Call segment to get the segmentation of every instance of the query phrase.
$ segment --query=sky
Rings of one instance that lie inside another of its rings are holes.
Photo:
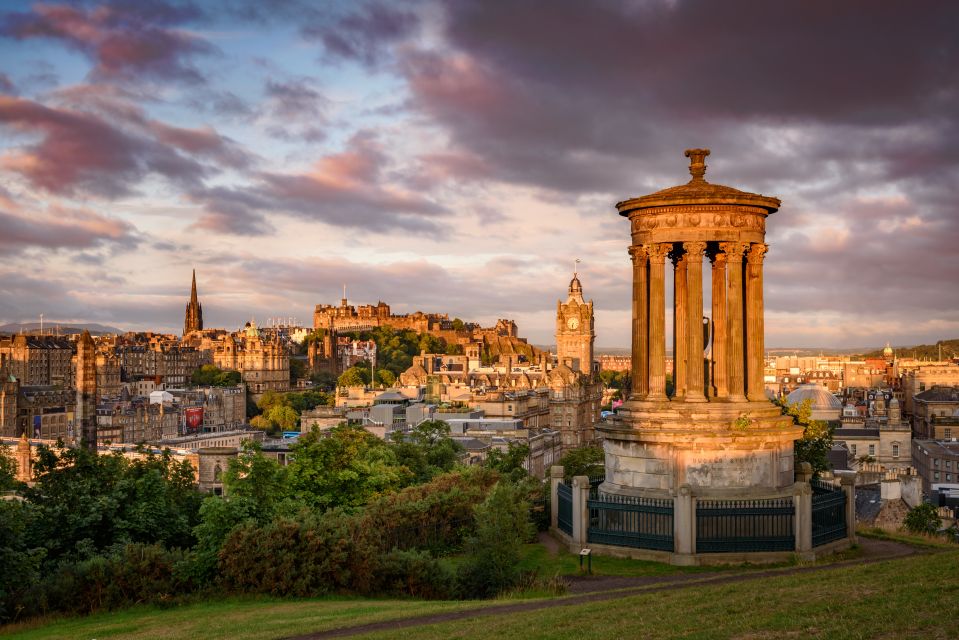
[[[575,257],[586,296],[595,300],[597,346],[629,346],[630,301],[629,223],[615,212],[616,202],[688,181],[686,147],[709,147],[707,180],[781,198],[783,208],[768,219],[765,289],[767,347],[834,347],[909,345],[959,336],[959,42],[959,4],[934,2],[709,0],[364,2],[118,0],[114,2],[0,3],[0,321],[97,322],[131,330],[180,331],[194,268],[207,327],[231,328],[281,315],[309,324],[316,303],[338,303],[345,283],[351,304],[388,302],[396,312],[432,311],[486,324],[512,317],[532,343],[552,343],[557,299],[565,297]]]

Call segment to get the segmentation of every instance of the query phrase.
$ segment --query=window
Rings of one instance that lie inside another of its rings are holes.
[[[850,447],[850,451],[853,456],[857,455],[857,445],[855,444],[851,444]]]
[[[874,444],[870,444],[868,448],[868,451],[870,456],[874,456],[875,454],[875,446]]]
[[[940,479],[940,473],[938,472],[934,472],[934,481],[939,481]]]
[[[945,467],[947,470],[952,468],[951,462],[950,460],[946,460],[945,463]]]
[[[946,480],[947,482],[951,482],[952,480],[952,474],[947,473],[946,476]]]
[[[938,463],[940,463],[939,459],[935,459],[934,457],[933,461],[933,465],[935,468],[939,468],[940,464]]]
[[[893,443],[892,448],[892,454],[894,458],[898,458],[900,455],[900,445],[897,443]]]
[[[952,429],[950,428],[945,428],[944,431],[944,438],[947,439],[951,439],[952,435]]]

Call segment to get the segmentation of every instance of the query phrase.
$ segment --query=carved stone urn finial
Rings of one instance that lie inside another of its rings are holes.
[[[685,156],[690,158],[690,165],[689,169],[694,181],[704,181],[704,177],[706,169],[705,159],[710,153],[710,149],[686,149]]]

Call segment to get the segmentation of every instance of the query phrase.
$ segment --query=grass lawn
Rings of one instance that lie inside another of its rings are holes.
[[[746,581],[740,583],[694,587],[594,603],[537,610],[500,617],[494,616],[406,629],[403,635],[410,639],[501,638],[590,640],[632,638],[648,640],[679,638],[688,640],[810,638],[845,640],[869,638],[939,640],[956,639],[959,620],[959,551],[949,551],[833,570]],[[392,637],[396,634],[382,633],[361,636],[369,639]]]
[[[115,612],[100,613],[80,618],[37,620],[20,627],[0,628],[0,638],[35,640],[69,639],[84,640],[112,638],[117,639],[155,640],[204,639],[266,640],[351,625],[479,606],[484,603],[468,602],[436,602],[409,600],[383,600],[352,598],[326,598],[307,600],[287,600],[272,598],[231,598],[213,602],[204,602],[162,609],[150,606],[135,607]]]

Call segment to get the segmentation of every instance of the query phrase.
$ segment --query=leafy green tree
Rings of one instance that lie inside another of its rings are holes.
[[[803,435],[794,445],[795,461],[796,465],[802,462],[809,462],[812,467],[815,477],[831,468],[828,458],[828,452],[832,449],[833,439],[833,430],[823,421],[811,420],[811,402],[807,399],[800,403],[788,404],[781,404],[783,414],[792,417],[795,424],[804,427]]]
[[[300,414],[304,411],[311,410],[318,406],[325,405],[331,405],[334,396],[324,391],[310,389],[302,392],[291,392],[286,394],[286,403]]]
[[[244,496],[229,497],[209,496],[203,500],[199,513],[199,522],[194,529],[193,533],[197,542],[194,548],[194,558],[191,568],[194,579],[201,584],[208,584],[213,582],[217,574],[218,555],[224,542],[232,530],[245,523],[257,521],[258,509],[255,499]]]
[[[414,427],[409,434],[395,433],[393,447],[398,463],[409,469],[413,473],[415,483],[425,483],[441,473],[451,471],[459,461],[464,450],[462,446],[450,437],[450,427],[446,422],[436,420],[425,421]]]
[[[308,370],[307,363],[300,358],[292,357],[290,360],[290,380],[294,383],[299,380],[308,377]]]
[[[99,455],[81,448],[56,450],[40,446],[34,467],[36,484],[23,493],[33,512],[28,533],[31,540],[42,541],[51,562],[66,557],[83,557],[122,543],[137,542],[187,548],[193,545],[192,529],[197,522],[201,497],[194,484],[194,469],[188,462],[176,462],[167,450],[162,454],[143,453],[142,459],[128,460],[119,453]]]
[[[602,447],[588,445],[567,451],[558,462],[564,469],[565,478],[572,478],[578,476],[595,476],[604,474],[604,452]]]
[[[284,406],[275,406],[269,409],[265,414],[266,418],[280,431],[294,431],[298,428],[299,418],[299,414],[291,407],[283,405]]]
[[[223,484],[228,495],[252,499],[255,504],[257,515],[264,519],[271,517],[279,503],[289,496],[286,469],[275,460],[264,455],[260,443],[255,441],[247,441],[238,455],[229,462],[228,468],[223,477]]]
[[[6,491],[20,486],[20,483],[16,480],[17,464],[13,454],[8,447],[0,444],[0,491]]]
[[[264,413],[276,406],[289,406],[288,394],[275,391],[271,389],[263,393],[257,403],[258,408]]]
[[[17,614],[18,594],[28,590],[37,583],[41,575],[41,566],[46,550],[35,540],[29,539],[30,523],[32,508],[29,503],[0,500],[0,579],[0,624],[12,620]]]
[[[379,369],[376,373],[378,383],[386,387],[392,387],[396,381],[396,377],[390,370],[386,369]]]
[[[288,467],[291,488],[295,497],[318,508],[325,509],[336,507],[357,508],[365,504],[374,496],[392,492],[406,485],[411,477],[411,472],[399,464],[395,454],[388,444],[360,427],[340,425],[321,434],[317,429],[301,436],[291,448],[292,461]]]
[[[928,503],[923,503],[911,509],[904,519],[904,525],[908,531],[913,533],[933,535],[937,533],[941,525],[942,521],[938,514],[936,507]]]
[[[494,486],[485,500],[475,508],[476,533],[468,540],[466,560],[462,566],[459,577],[462,594],[467,597],[490,597],[517,584],[521,575],[519,564],[523,544],[531,537],[533,529],[529,517],[529,505],[526,488],[509,482],[501,481]]]
[[[457,317],[453,319],[452,324],[453,329],[457,331],[463,330],[465,327],[464,321]]]
[[[369,370],[355,366],[348,369],[341,374],[337,380],[338,386],[345,387],[353,387],[364,386],[369,383]]]
[[[498,472],[514,480],[519,481],[527,476],[526,465],[531,450],[527,444],[515,442],[509,442],[506,451],[491,449],[487,455],[485,466]]]
[[[224,371],[213,365],[207,364],[194,371],[191,377],[191,381],[194,386],[213,386],[224,387],[235,386],[241,382],[241,374],[236,371]]]

